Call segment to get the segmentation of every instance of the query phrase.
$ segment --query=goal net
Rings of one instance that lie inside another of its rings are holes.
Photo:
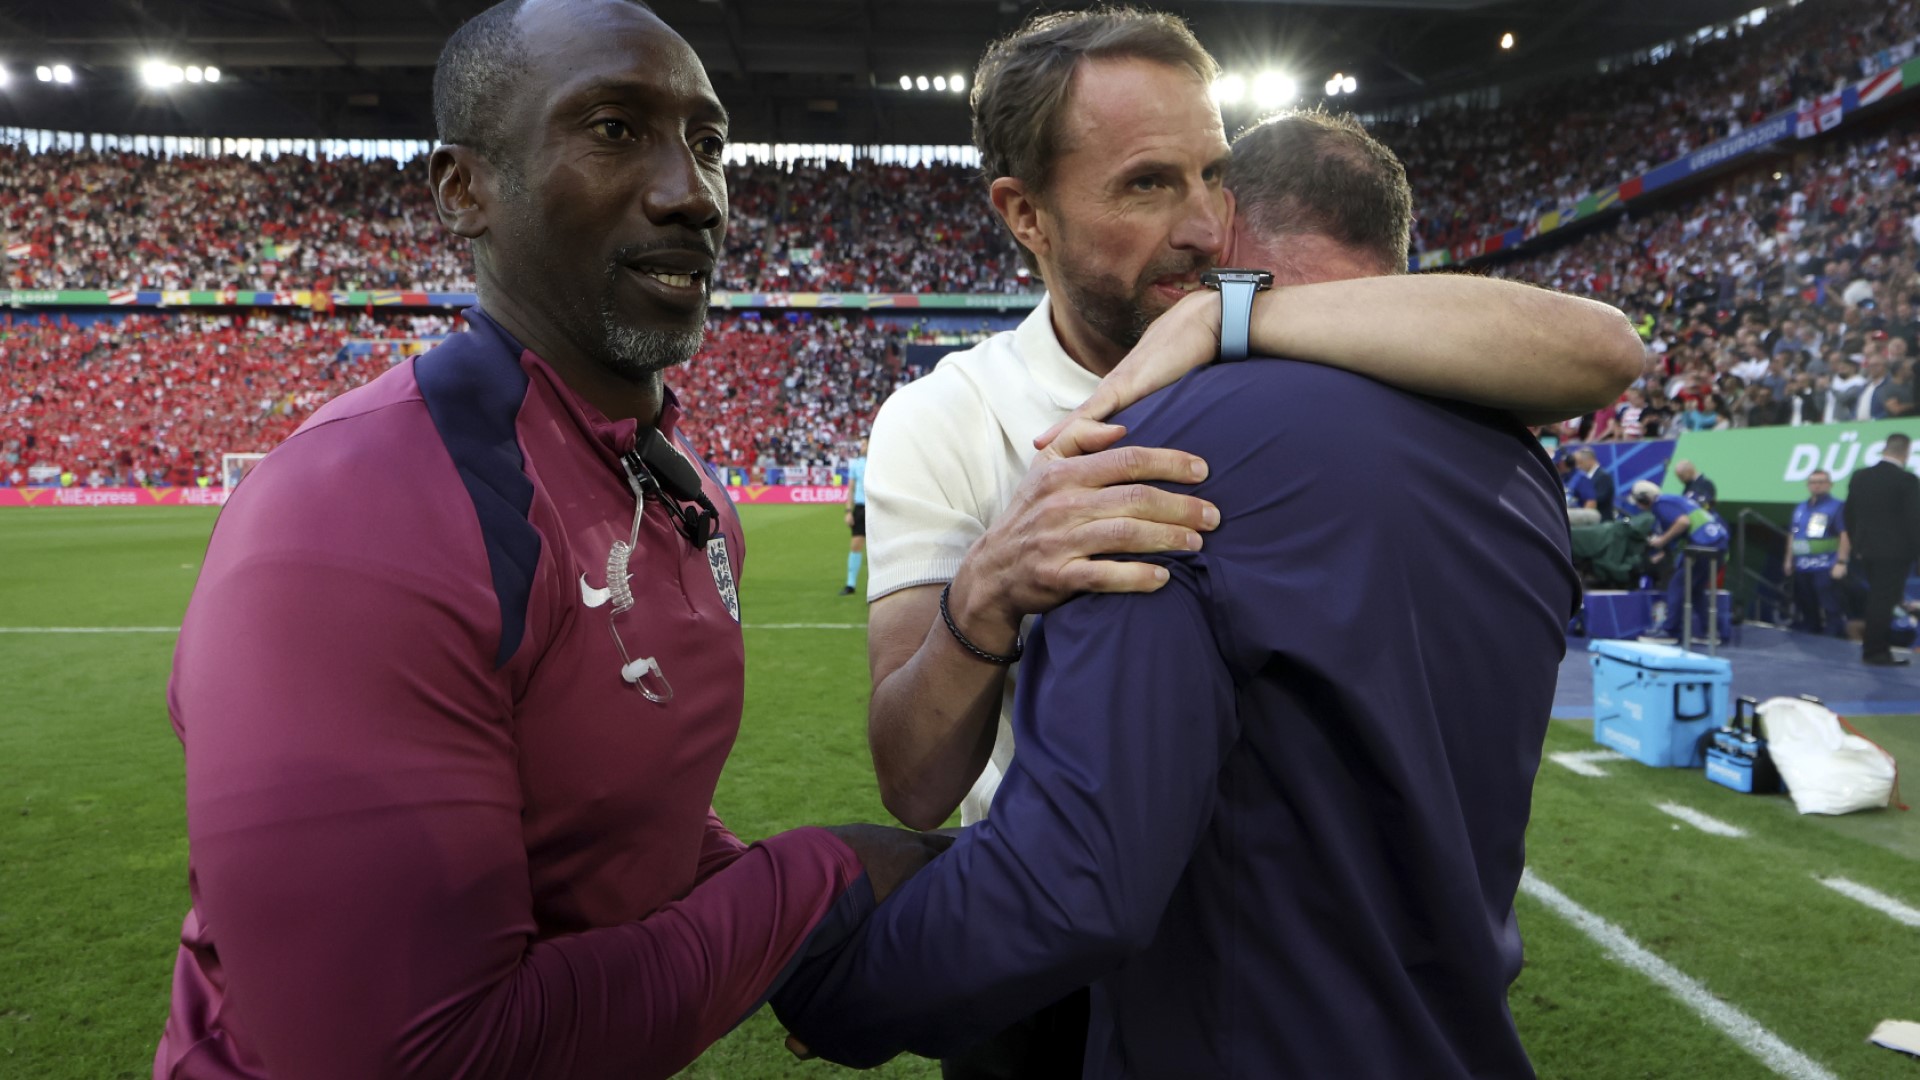
[[[230,493],[266,454],[262,453],[223,453],[221,459],[221,486]]]

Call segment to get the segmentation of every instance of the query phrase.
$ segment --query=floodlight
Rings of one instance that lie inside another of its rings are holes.
[[[36,67],[35,71],[37,80],[43,82],[51,82],[53,78],[52,70],[47,66],[41,65]]]
[[[149,59],[140,65],[140,73],[143,83],[150,87],[162,87],[166,85],[166,66],[163,62]]]
[[[0,64],[0,87],[6,86],[10,81],[10,74],[4,66]]]
[[[1246,92],[1246,80],[1238,74],[1229,74],[1216,79],[1212,85],[1212,94],[1216,101],[1224,105],[1238,104],[1244,97]]]
[[[944,92],[947,87],[945,76],[936,76],[933,80],[933,89]]]
[[[1342,81],[1342,88],[1345,93],[1351,94],[1357,92],[1357,79],[1352,76],[1346,76]]]
[[[74,78],[72,70],[67,64],[57,64],[52,67],[53,81],[62,84],[71,84]]]
[[[1327,80],[1323,87],[1323,91],[1326,96],[1335,96],[1340,92],[1339,87],[1340,86],[1338,78]]]
[[[957,74],[948,77],[948,86],[949,90],[956,93],[963,92],[965,85],[964,76]]]
[[[918,90],[925,91],[929,89],[929,79],[923,75],[916,78],[915,85]]]
[[[1297,86],[1292,79],[1277,71],[1266,71],[1255,77],[1252,86],[1252,93],[1255,104],[1262,108],[1271,108],[1287,104],[1297,97]]]
[[[1502,35],[1499,44],[1501,49],[1506,50],[1510,50],[1515,46],[1516,40],[1514,34],[1507,32]]]
[[[204,69],[204,74],[205,80],[209,83],[216,83],[220,81],[221,73],[219,68],[213,66],[209,66]]]
[[[203,70],[197,66],[188,66],[185,70],[185,77],[187,82],[196,84],[202,82],[204,75]]]
[[[911,77],[903,74],[899,79],[901,90],[911,90],[913,85],[913,81]]]

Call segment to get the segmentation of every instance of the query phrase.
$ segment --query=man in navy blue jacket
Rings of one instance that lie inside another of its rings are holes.
[[[844,941],[819,944],[772,999],[781,1018],[816,1054],[845,1064],[869,1066],[903,1051],[945,1056],[1084,985],[1092,985],[1087,1077],[1531,1076],[1504,997],[1522,959],[1512,905],[1522,869],[1524,829],[1568,619],[1577,600],[1560,485],[1539,444],[1504,415],[1408,394],[1331,368],[1271,359],[1205,368],[1121,415],[1132,442],[1192,451],[1213,466],[1193,492],[1221,507],[1222,523],[1201,552],[1156,556],[1171,581],[1150,595],[1082,595],[1045,616],[1028,643],[1015,720],[1019,749],[987,821],[973,827]],[[1299,278],[1286,256],[1304,245],[1270,230],[1241,238],[1236,259]],[[1354,262],[1387,270],[1397,254],[1334,224],[1317,230]],[[1362,172],[1381,167],[1351,133],[1307,149]],[[1261,194],[1241,193],[1241,228],[1259,229]]]

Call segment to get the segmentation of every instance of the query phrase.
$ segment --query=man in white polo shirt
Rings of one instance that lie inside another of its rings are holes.
[[[1178,18],[1123,9],[1041,16],[988,51],[974,80],[975,129],[996,207],[1050,293],[1020,327],[944,360],[933,373],[895,393],[876,418],[869,455],[871,740],[883,800],[907,825],[936,828],[959,806],[964,824],[983,820],[1013,748],[1008,721],[1021,621],[1083,591],[1152,591],[1166,579],[1160,567],[1098,556],[1198,548],[1219,515],[1203,502],[1146,485],[1152,481],[1192,483],[1206,463],[1176,450],[1105,450],[1122,432],[1086,421],[1070,428],[1037,460],[1033,440],[1090,397],[1154,319],[1194,290],[1228,245],[1231,199],[1224,186],[1229,147],[1207,89],[1218,69]],[[1562,418],[1610,403],[1640,369],[1640,341],[1617,310],[1505,282],[1403,275],[1275,289],[1252,306],[1252,351],[1344,366],[1405,388],[1512,409],[1530,423]],[[946,1068],[949,1077],[1078,1075],[1084,1025],[1070,1003]],[[1375,272],[1335,267],[1301,281]]]

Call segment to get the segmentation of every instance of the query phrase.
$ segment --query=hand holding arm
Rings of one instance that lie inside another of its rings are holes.
[[[949,609],[962,633],[983,650],[1005,654],[1015,646],[1022,617],[1046,611],[1078,592],[1151,592],[1166,582],[1165,570],[1149,563],[1095,559],[1100,554],[1135,554],[1198,549],[1201,533],[1218,525],[1218,511],[1201,500],[1148,486],[1149,482],[1193,483],[1205,473],[1204,461],[1184,452],[1136,447],[1102,451],[1123,432],[1112,425],[1081,425],[1039,457],[1008,507],[970,549],[952,581]],[[877,600],[870,609],[869,656],[874,688],[869,710],[869,739],[884,804],[905,824],[925,830],[941,825],[960,803],[987,763],[996,733],[1005,670],[976,657],[956,641],[938,614],[938,585],[902,590]]]

